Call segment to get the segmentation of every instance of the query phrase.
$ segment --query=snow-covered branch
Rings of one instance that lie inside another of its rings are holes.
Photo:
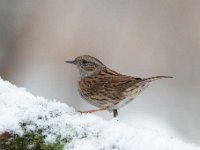
[[[200,148],[191,144],[187,144],[175,138],[173,138],[160,134],[156,131],[147,129],[143,127],[139,128],[134,127],[113,119],[108,121],[92,114],[86,114],[82,115],[78,113],[72,108],[64,104],[57,101],[50,101],[44,98],[34,96],[28,92],[23,88],[19,88],[0,78],[0,149],[6,149],[17,148],[46,150],[47,149],[52,149],[59,150],[63,149],[84,150],[200,150]]]

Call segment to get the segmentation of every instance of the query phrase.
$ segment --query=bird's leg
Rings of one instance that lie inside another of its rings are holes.
[[[84,113],[91,113],[101,111],[107,110],[103,108],[100,109],[95,109],[84,111],[79,111],[77,112]]]
[[[114,109],[113,112],[113,116],[116,117],[118,116],[118,112],[117,109]]]

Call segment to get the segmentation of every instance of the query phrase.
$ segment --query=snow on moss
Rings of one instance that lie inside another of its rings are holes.
[[[23,88],[19,88],[0,78],[0,133],[8,132],[11,134],[26,140],[23,136],[28,136],[29,135],[33,138],[27,142],[29,147],[34,146],[36,140],[41,139],[40,144],[43,143],[52,146],[51,149],[90,150],[162,150],[200,150],[200,148],[194,145],[185,143],[177,139],[161,134],[157,131],[142,127],[134,127],[121,122],[115,119],[105,120],[92,114],[85,114],[81,115],[72,108],[63,103],[61,103],[55,100],[50,101],[42,97],[37,97],[28,92]],[[45,148],[46,145],[40,145],[40,149]]]

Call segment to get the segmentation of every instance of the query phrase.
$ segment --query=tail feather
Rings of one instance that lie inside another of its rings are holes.
[[[154,76],[156,77],[144,78],[143,81],[150,82],[160,79],[167,78],[174,78],[170,76]]]

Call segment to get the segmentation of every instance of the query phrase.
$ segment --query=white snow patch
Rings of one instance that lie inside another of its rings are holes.
[[[23,131],[19,123],[26,122],[31,122],[35,123],[38,127],[47,129],[46,133],[43,133],[47,136],[45,141],[52,144],[55,140],[57,135],[61,135],[61,138],[65,138],[70,139],[69,143],[65,144],[64,149],[79,150],[148,150],[200,150],[200,148],[192,144],[185,143],[178,139],[159,133],[159,131],[152,130],[143,126],[139,126],[129,125],[121,122],[116,119],[113,119],[108,121],[94,115],[90,114],[86,114],[82,115],[78,113],[72,108],[62,103],[55,101],[50,101],[44,98],[40,97],[36,97],[28,92],[23,88],[18,88],[8,82],[4,81],[0,77],[0,133],[7,131],[12,131],[18,134],[22,135]],[[30,130],[35,128],[32,124],[29,127]]]

